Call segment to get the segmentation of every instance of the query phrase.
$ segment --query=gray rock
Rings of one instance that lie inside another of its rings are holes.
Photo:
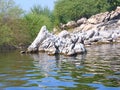
[[[109,13],[110,12],[104,12],[106,13],[102,13],[91,16],[88,20],[89,23],[94,24],[98,24],[104,21],[105,21],[105,19]]]
[[[65,30],[64,30],[62,31],[58,34],[59,39],[60,38],[67,38],[65,37],[69,36],[69,32]]]
[[[77,24],[79,25],[83,24],[88,20],[85,18],[80,18],[82,19],[77,20]]]
[[[85,52],[86,52],[86,50],[83,44],[79,43],[76,43],[74,49],[75,53],[79,54]]]
[[[113,40],[113,42],[115,42],[119,36],[119,33],[118,35],[115,31],[114,33],[112,33],[111,37]]]
[[[72,55],[84,52],[86,52],[85,44],[86,45],[91,45],[97,42],[109,43],[114,42],[120,42],[120,7],[117,7],[117,8],[115,11],[102,13],[91,16],[89,19],[83,18],[82,18],[76,21],[78,22],[72,21],[71,21],[66,24],[60,24],[60,26],[62,30],[58,35],[54,35],[47,30],[45,25],[42,27],[36,38],[30,46],[28,47],[27,52],[32,52],[43,51],[48,52],[48,54],[52,55],[60,53],[61,54],[68,55]],[[67,31],[69,28],[74,30],[75,31],[71,33]],[[56,29],[54,29],[54,32],[56,32]],[[62,29],[67,29],[65,30]]]
[[[73,28],[77,26],[77,23],[74,21],[70,21],[65,25],[69,28]]]
[[[110,38],[112,34],[113,33],[109,33],[109,31],[99,31],[100,36],[102,36],[104,38]]]
[[[103,38],[100,36],[95,36],[88,41],[93,42],[97,42],[101,40]]]
[[[49,34],[47,28],[46,30],[46,26],[43,26],[38,34],[36,38],[31,45],[27,48],[27,52],[34,52],[38,51],[38,47],[40,43],[41,45],[42,41],[44,41],[48,36],[49,38]]]
[[[62,31],[57,35],[53,35],[47,31],[46,27],[43,26],[41,29],[40,33],[38,35],[31,45],[28,47],[28,50],[37,51],[43,51],[48,52],[49,55],[61,54],[68,55],[73,55],[78,53],[85,52],[86,50],[83,43],[82,44],[82,40],[80,40],[79,39],[78,35],[76,34],[71,33],[71,34],[67,31],[66,30]],[[79,40],[79,44],[76,45],[77,42],[78,44],[78,40]],[[36,45],[36,47],[33,47],[34,46]],[[32,47],[32,50],[31,48]]]
[[[87,40],[93,37],[95,33],[95,31],[93,30],[89,30],[88,32],[87,30],[85,37]]]
[[[116,10],[111,12],[110,14],[111,16],[110,15],[110,20],[119,19],[120,19],[120,7],[117,7]]]
[[[73,50],[69,50],[66,55],[69,56],[75,55],[76,54],[74,50],[72,49]]]

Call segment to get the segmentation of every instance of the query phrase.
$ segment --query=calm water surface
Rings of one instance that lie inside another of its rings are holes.
[[[20,55],[18,51],[6,52],[1,52],[0,55],[0,90],[120,90],[120,44],[112,45],[104,45],[87,47],[88,52],[87,54],[79,55],[72,57],[66,57],[61,55],[53,56],[49,56],[45,53],[34,54],[28,55]]]

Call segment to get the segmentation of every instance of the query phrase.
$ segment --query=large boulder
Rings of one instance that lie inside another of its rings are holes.
[[[63,38],[67,37],[68,35],[69,37],[69,32],[65,30],[61,31],[58,35],[58,37]]]
[[[86,23],[87,19],[88,18],[82,18],[78,20],[77,19],[77,24],[80,25]]]
[[[120,7],[117,7],[116,10],[111,12],[110,15],[110,20],[119,19],[120,19]]]
[[[88,30],[90,31],[86,31],[85,39],[87,39],[87,40],[93,37],[95,33],[95,31],[93,30]]]
[[[47,29],[46,26],[43,26],[38,34],[36,38],[32,43],[27,49],[27,52],[37,52],[40,44],[47,38],[51,35],[50,34]]]
[[[111,20],[120,19],[120,7],[117,7],[115,11],[107,12],[102,13],[91,16],[87,21],[88,22],[92,24],[98,24],[104,22],[110,21]]]
[[[111,32],[107,31],[100,31],[99,34],[101,36],[104,38],[110,38],[112,34]]]
[[[49,55],[61,54],[68,55],[72,55],[80,53],[85,52],[86,49],[85,48],[83,43],[82,42],[80,38],[80,41],[78,36],[79,35],[77,35],[73,33],[70,34],[69,32],[65,30],[61,31],[58,35],[54,35],[48,32],[48,29],[47,31],[46,26],[43,26],[38,34],[38,35],[31,45],[28,47],[27,52],[31,52],[29,53],[33,52],[42,51],[48,52]],[[77,43],[79,44],[76,44]]]
[[[108,16],[109,12],[104,12],[106,13],[102,13],[91,16],[88,20],[89,23],[94,24],[98,24],[105,21],[105,18]]]
[[[74,21],[69,21],[66,25],[67,28],[73,28],[77,26],[77,23]]]

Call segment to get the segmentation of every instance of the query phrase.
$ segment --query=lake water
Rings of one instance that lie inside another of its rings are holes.
[[[0,53],[0,90],[120,90],[120,44],[112,44],[114,45],[108,44],[110,45],[99,45],[87,47],[88,52],[86,53],[88,54],[79,55],[72,57],[68,57],[61,55],[53,56],[49,56],[45,53],[33,54],[27,54],[20,55],[19,51],[15,51],[7,52],[9,51],[4,51]]]

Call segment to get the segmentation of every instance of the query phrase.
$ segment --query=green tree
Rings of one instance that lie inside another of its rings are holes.
[[[53,14],[52,13],[49,9],[50,8],[46,7],[43,8],[39,5],[35,5],[31,8],[31,12],[39,15],[44,15],[49,17]]]
[[[120,6],[120,0],[107,0],[107,1],[110,5],[109,11],[110,9],[110,11],[116,9],[117,6]]]
[[[9,29],[6,25],[2,25],[0,28],[0,45],[5,44],[9,44],[7,43],[11,44],[12,39],[13,40],[12,36],[13,34],[10,29],[10,27]]]
[[[86,17],[88,18],[92,15],[102,12],[109,11],[115,9],[119,4],[120,6],[120,0],[57,0],[55,3],[54,13],[56,20],[57,23],[61,23],[59,22],[65,23],[71,20],[76,20],[82,17]]]
[[[27,24],[27,28],[31,37],[31,40],[33,40],[36,36],[38,33],[40,29],[43,25],[46,25],[49,31],[50,30],[51,31],[53,27],[53,21],[52,17],[53,19],[52,13],[47,7],[43,8],[41,6],[37,5],[38,6],[32,6],[34,7],[30,9],[32,10],[27,14],[24,16],[26,17],[24,17]]]
[[[15,19],[16,18],[20,18],[23,13],[23,11],[20,7],[19,9],[19,5],[18,7],[13,0],[0,0],[0,16],[4,18],[5,19],[10,18]]]
[[[97,13],[108,11],[108,10],[110,7],[109,2],[108,4],[107,0],[96,0],[95,5],[94,3],[94,8],[98,9],[97,10]]]
[[[23,18],[23,10],[17,6],[13,0],[0,0],[0,42],[1,40],[0,44],[7,44],[18,45],[16,44],[27,42],[27,40],[29,36],[27,33],[25,21],[21,18]]]

